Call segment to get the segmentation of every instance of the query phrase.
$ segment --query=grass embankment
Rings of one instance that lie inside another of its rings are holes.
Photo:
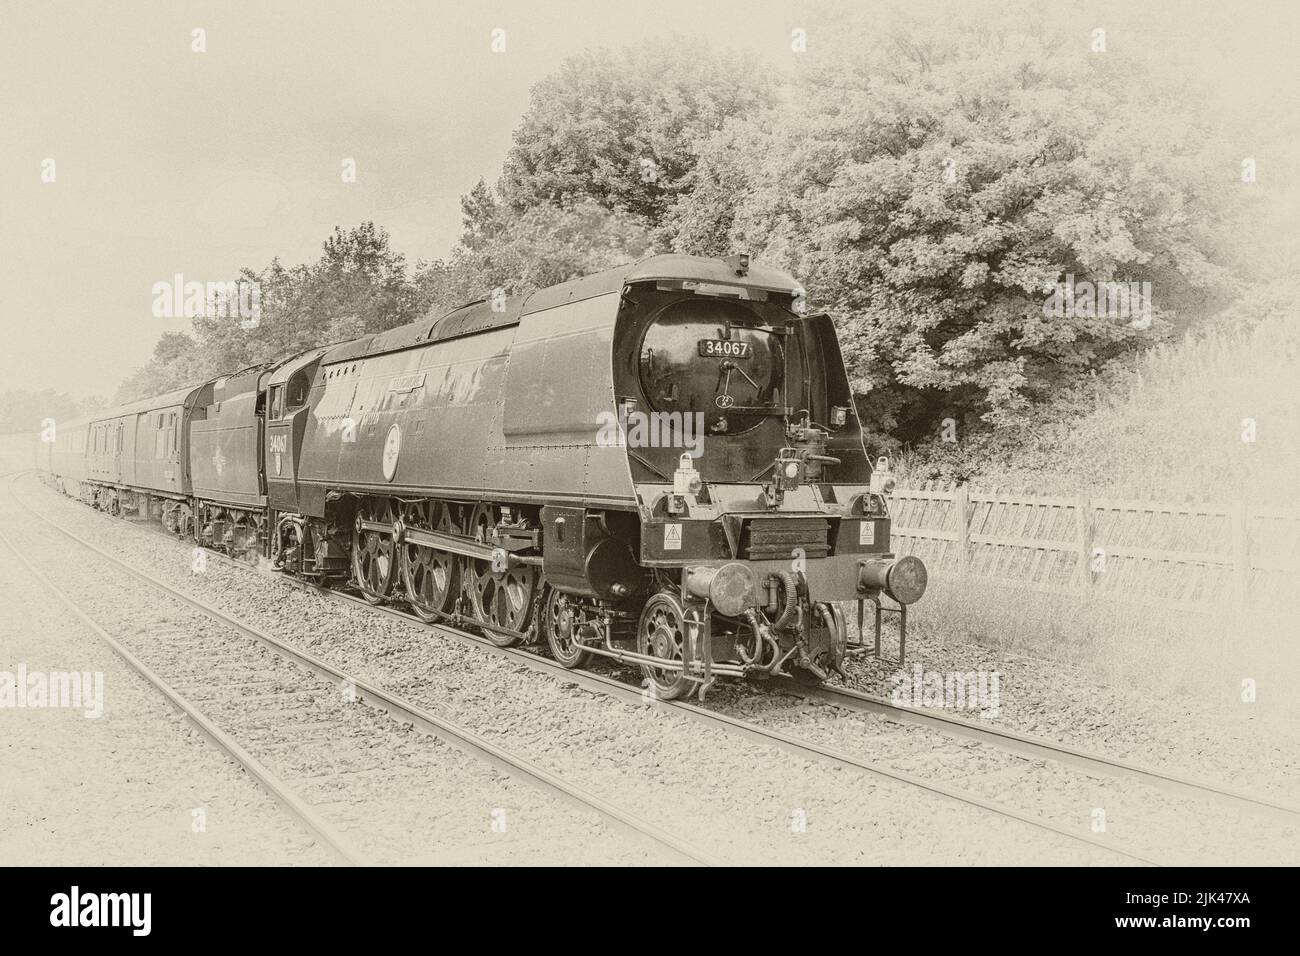
[[[1248,507],[1300,511],[1300,315],[1275,313],[1248,325],[1211,327],[1147,352],[1129,368],[1112,370],[1014,436],[980,442],[980,447],[905,454],[898,464],[903,486],[916,486],[928,478],[968,478],[972,488],[1045,495],[1078,495],[1171,502],[1245,502]],[[942,647],[946,640],[972,640],[1005,651],[1064,661],[1148,686],[1153,680],[1183,690],[1220,685],[1231,694],[1243,676],[1300,672],[1300,581],[1268,611],[1252,604],[1244,613],[1234,611],[1229,595],[1210,615],[1187,614],[1125,601],[1044,594],[983,586],[935,574],[924,603],[917,608],[916,627]],[[1300,561],[1300,542],[1293,541],[1281,560]],[[1220,541],[1204,550],[1223,551]]]

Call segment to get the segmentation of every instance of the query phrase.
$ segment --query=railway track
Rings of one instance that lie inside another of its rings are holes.
[[[660,847],[681,860],[694,865],[722,865],[718,859],[644,818],[600,797],[454,723],[335,666],[190,595],[112,555],[31,508],[15,492],[10,481],[11,497],[26,513],[110,564],[221,626],[253,640],[289,663],[297,665],[335,687],[345,684],[355,690],[356,700],[441,740],[510,777],[556,797],[581,811],[592,812],[619,830]],[[353,865],[367,865],[372,861],[295,792],[290,784],[277,776],[147,665],[132,650],[114,638],[18,549],[2,530],[0,541],[70,610],[201,729],[214,742],[245,767],[282,806],[301,821],[340,861]],[[209,551],[212,559],[230,561],[223,556]]]
[[[1131,862],[1157,866],[1167,863],[1156,856],[1124,847],[1113,840],[1072,829],[1045,818],[962,789],[911,774],[862,757],[683,701],[645,700],[641,687],[588,671],[566,669],[549,659],[522,647],[502,648],[472,632],[442,624],[430,624],[392,604],[374,605],[357,596],[335,589],[324,589],[289,576],[275,576],[282,584],[376,611],[424,633],[432,631],[504,659],[522,663],[534,671],[616,699],[661,708],[704,725],[776,747],[801,758],[838,765],[921,790],[1117,856]],[[36,511],[14,494],[20,506],[64,535],[144,581],[174,593],[199,610],[226,616],[145,573],[137,570]],[[357,693],[381,704],[388,695],[377,687],[357,682]],[[325,668],[334,680],[351,679],[313,656],[303,655],[308,661]],[[249,565],[209,551],[210,558],[248,572]],[[302,653],[288,647],[285,652],[291,655]]]
[[[1033,759],[1054,761],[1075,767],[1093,775],[1133,780],[1177,796],[1208,800],[1224,806],[1258,813],[1288,824],[1300,824],[1300,808],[1261,798],[1212,782],[1201,782],[1176,774],[1014,731],[986,726],[938,712],[919,710],[850,688],[828,686],[809,688],[781,679],[780,686],[793,694],[856,712],[878,715],[895,722],[934,729],[952,737],[972,740]]]
[[[368,865],[369,859],[353,842],[328,822],[285,780],[273,772],[205,714],[192,702],[86,613],[79,604],[24,555],[4,531],[0,529],[0,541],[36,580],[128,665],[148,682],[174,707],[183,714],[212,742],[252,776],[283,810],[298,821],[328,851],[344,865]]]
[[[287,585],[378,612],[417,629],[432,630],[503,659],[521,662],[539,673],[629,702],[637,702],[677,713],[702,724],[778,747],[800,758],[828,762],[899,782],[1152,866],[1171,865],[1155,856],[1127,849],[1113,842],[1077,832],[1039,816],[830,747],[683,701],[646,700],[640,687],[606,675],[564,668],[551,659],[522,647],[503,648],[470,631],[422,621],[419,617],[392,604],[376,605],[345,591],[321,588],[293,578],[284,579]],[[855,712],[878,715],[896,723],[936,729],[956,739],[968,739],[1033,760],[1051,760],[1097,776],[1134,780],[1178,796],[1216,802],[1226,807],[1258,812],[1286,824],[1300,824],[1300,809],[1260,799],[1212,783],[1202,784],[1158,770],[1012,731],[981,727],[971,722],[909,708],[852,689],[835,687],[812,688],[784,678],[769,682],[777,692]]]

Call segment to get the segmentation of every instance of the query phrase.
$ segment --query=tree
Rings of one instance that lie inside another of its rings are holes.
[[[404,256],[391,249],[388,233],[369,221],[347,230],[338,226],[322,245],[322,255],[316,262],[287,267],[276,259],[259,271],[245,267],[239,278],[257,286],[260,314],[253,323],[242,316],[200,316],[193,320],[193,334],[165,333],[156,345],[151,361],[126,380],[118,391],[119,402],[149,396],[253,365],[290,356],[309,348],[385,330],[413,321],[422,314],[419,292],[407,276]]]
[[[1188,306],[1206,310],[1233,289],[1213,225],[1219,207],[1201,169],[1213,140],[1185,108],[1170,116],[1169,103],[1125,61],[1069,60],[1032,22],[995,40],[979,27],[934,41],[923,30],[860,55],[852,67],[817,68],[803,77],[799,93],[768,112],[732,120],[701,146],[699,162],[664,222],[677,250],[705,254],[743,248],[802,277],[813,304],[835,314],[860,407],[877,444],[927,438],[950,416],[965,428],[1007,427],[1021,421],[1028,409],[1071,381],[1184,325]],[[1048,316],[1043,311],[1048,289],[1072,275],[1081,281],[1151,282],[1154,302],[1149,329],[1097,315]]]
[[[177,390],[198,383],[211,375],[194,339],[188,334],[180,332],[164,332],[155,345],[150,361],[127,377],[119,387],[115,397],[115,403],[124,403]]]
[[[654,228],[686,185],[695,161],[695,145],[729,118],[771,105],[776,88],[769,72],[748,58],[716,51],[700,40],[678,36],[647,41],[616,52],[586,52],[563,62],[559,69],[534,87],[530,105],[515,133],[498,189],[502,203],[518,214],[543,204],[566,207],[589,200],[608,209],[638,215]]]
[[[646,256],[652,247],[650,232],[643,218],[624,210],[610,210],[589,199],[565,207],[545,202],[518,213],[502,203],[481,182],[462,202],[465,226],[463,238],[448,259],[418,264],[414,284],[422,312],[442,313],[466,303],[487,297],[497,288],[510,296],[521,296],[542,288]]]

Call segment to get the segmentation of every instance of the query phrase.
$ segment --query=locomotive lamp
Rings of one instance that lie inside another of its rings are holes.
[[[786,448],[776,457],[772,470],[773,481],[763,486],[762,499],[770,510],[781,508],[786,492],[796,490],[806,481],[807,465],[804,459],[796,454],[792,449]]]
[[[887,495],[892,493],[896,486],[896,480],[890,472],[890,465],[888,457],[882,455],[877,460],[870,477],[870,492],[875,495]]]
[[[805,482],[807,465],[801,457],[778,457],[776,463],[775,474],[777,489],[782,492],[796,490]]]
[[[750,258],[749,254],[742,253],[724,257],[722,261],[726,262],[737,276],[745,276],[749,273]]]
[[[699,473],[694,467],[692,456],[688,453],[683,453],[679,459],[679,465],[673,476],[673,493],[668,496],[667,512],[671,515],[678,515],[688,511],[687,497],[694,499],[703,490],[703,482]]]
[[[703,485],[702,479],[699,473],[694,467],[692,456],[688,453],[684,453],[680,456],[678,469],[674,472],[674,494],[681,496],[697,496],[702,489]]]

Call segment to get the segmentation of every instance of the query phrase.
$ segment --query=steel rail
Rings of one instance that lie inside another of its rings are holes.
[[[950,736],[973,740],[1030,758],[1057,761],[1098,775],[1131,779],[1176,795],[1215,800],[1291,823],[1300,821],[1300,807],[1260,798],[1218,783],[1200,781],[1104,754],[1007,729],[992,728],[949,715],[896,704],[883,698],[850,688],[827,686],[813,688],[785,679],[777,679],[777,685],[793,695],[854,711],[875,714],[896,722],[938,730]],[[409,617],[422,626],[437,627],[468,637],[482,646],[496,647],[447,623],[427,624],[418,618],[392,611],[403,618]],[[393,610],[341,594],[343,598],[386,611]],[[306,584],[295,579],[287,579],[295,584]],[[10,474],[22,475],[34,469]],[[532,654],[539,661],[551,662]]]
[[[10,482],[11,497],[30,515],[129,574],[217,622],[255,640],[272,651],[312,672],[319,678],[337,683],[348,682],[361,700],[382,711],[493,766],[510,777],[516,778],[583,810],[590,810],[625,832],[651,840],[695,864],[710,866],[726,865],[681,838],[523,758],[513,754],[468,729],[433,714],[361,678],[349,674],[327,662],[190,595],[147,572],[138,569],[80,537],[34,509],[17,495]],[[230,560],[215,552],[207,552],[214,557]],[[229,561],[238,568],[239,562]]]
[[[1214,783],[1200,782],[1186,777],[1084,749],[1007,729],[983,726],[972,721],[903,705],[851,688],[825,686],[813,688],[782,679],[782,688],[797,696],[853,711],[876,714],[894,722],[935,729],[950,736],[973,740],[1033,759],[1050,760],[1074,766],[1091,773],[1118,778],[1128,778],[1179,796],[1207,799],[1264,814],[1290,824],[1300,823],[1300,808],[1261,798]]]
[[[425,633],[433,631],[475,647],[506,661],[521,662],[535,671],[631,703],[644,703],[664,711],[681,714],[699,723],[781,749],[805,759],[850,767],[877,777],[912,786],[967,805],[1151,866],[1162,866],[1156,859],[1131,851],[1100,838],[1077,832],[1041,817],[976,795],[879,764],[834,748],[825,747],[758,724],[721,714],[688,702],[647,699],[639,688],[607,676],[581,670],[570,670],[549,659],[519,647],[500,647],[482,636],[442,623],[427,622],[390,604],[375,604],[358,596],[288,576],[276,576],[278,583],[389,616]],[[209,550],[210,557],[239,570],[254,570],[250,565]],[[60,527],[62,533],[76,537]]]
[[[478,648],[502,659],[523,663],[538,673],[631,703],[641,703],[767,745],[773,745],[795,756],[817,762],[826,762],[858,770],[879,778],[918,788],[955,802],[968,805],[1151,866],[1165,865],[1155,859],[1123,848],[1100,838],[1077,832],[1046,819],[956,788],[932,781],[829,747],[680,700],[665,701],[645,696],[641,689],[614,678],[582,670],[570,670],[549,659],[522,648],[502,648],[473,633],[442,624],[424,622],[417,616],[388,605],[374,605],[353,595],[288,578],[284,583],[379,612],[427,632],[431,630]]]
[[[1049,760],[1069,765],[1095,775],[1131,779],[1175,795],[1208,800],[1260,813],[1293,825],[1300,819],[1300,808],[1254,796],[1216,783],[1207,783],[1107,755],[1011,730],[987,727],[959,718],[909,707],[853,689],[829,686],[813,688],[780,678],[776,686],[795,696],[858,712],[872,713],[898,723],[926,727],[956,738],[968,739],[1031,759]],[[426,630],[436,630],[502,657],[525,661],[529,666],[598,691],[641,700],[641,690],[608,677],[565,669],[551,660],[521,648],[501,648],[482,637],[443,622],[431,623],[391,606],[374,604],[352,595],[286,576],[283,583],[368,607]],[[653,705],[686,713],[697,719],[735,720],[682,701],[654,701]],[[817,746],[792,739],[778,742],[787,750],[805,747],[802,755],[853,763],[854,758],[831,750],[818,754]],[[734,722],[748,726],[728,728],[757,739],[772,739],[771,734],[783,735],[740,720]],[[897,780],[909,775],[888,771]],[[1122,853],[1110,844],[1100,843],[1106,849]],[[216,552],[209,552],[221,560],[232,560]],[[234,566],[248,568],[247,564],[231,561]],[[873,773],[872,768],[858,767]]]
[[[483,637],[442,622],[431,623],[388,604],[377,605],[356,596],[285,575],[276,579],[287,585],[368,608],[426,631],[433,630],[502,658],[522,662],[534,670],[597,692],[687,715],[697,721],[779,747],[807,759],[829,761],[920,788],[1147,864],[1161,864],[1108,842],[1058,826],[1045,819],[955,788],[951,788],[768,728],[712,711],[684,701],[646,700],[638,687],[587,671],[566,669],[548,658],[519,647],[502,648]],[[1206,784],[1137,764],[1017,732],[984,727],[962,719],[903,706],[851,689],[835,687],[812,688],[781,678],[776,683],[786,693],[855,711],[873,713],[899,723],[928,727],[954,737],[969,739],[1032,759],[1052,760],[1101,776],[1126,777],[1180,796],[1212,800],[1264,813],[1292,824],[1300,817],[1300,809],[1262,799],[1215,784]],[[251,566],[211,551],[212,557],[248,571]]]
[[[334,856],[347,865],[371,865],[371,861],[309,806],[289,785],[242,747],[233,738],[200,712],[198,708],[81,609],[74,599],[58,586],[23,554],[4,531],[0,529],[0,540],[43,587],[56,597],[63,605],[160,693],[210,740],[243,767],[282,808],[300,821]]]

